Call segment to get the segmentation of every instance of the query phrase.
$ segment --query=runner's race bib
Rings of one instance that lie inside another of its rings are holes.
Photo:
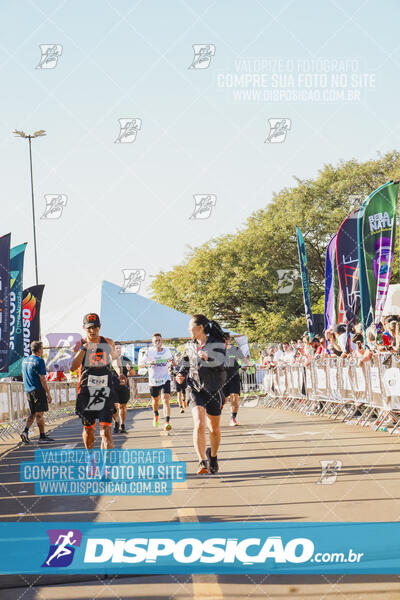
[[[109,398],[111,389],[108,385],[108,375],[97,376],[95,375],[88,375],[88,383],[87,385],[90,397],[87,405],[85,409],[87,411],[101,411],[104,407],[107,400]]]
[[[88,387],[106,387],[108,384],[108,375],[106,374],[107,375],[98,376],[89,374],[88,377]]]

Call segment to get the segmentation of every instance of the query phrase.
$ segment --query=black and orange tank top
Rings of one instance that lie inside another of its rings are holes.
[[[104,337],[100,336],[100,340],[95,348],[89,350],[85,350],[85,354],[81,365],[79,368],[78,393],[87,389],[89,376],[99,377],[102,376],[109,376],[107,381],[111,382],[112,371],[111,366],[112,359],[111,354],[111,347]],[[87,343],[87,340],[83,339],[82,343]]]

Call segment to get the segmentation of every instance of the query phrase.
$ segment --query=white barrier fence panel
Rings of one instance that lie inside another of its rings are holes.
[[[400,405],[400,357],[393,354],[383,353],[373,356],[372,360],[363,364],[353,357],[343,359],[335,357],[321,357],[313,360],[306,366],[300,363],[292,364],[283,364],[265,369],[263,381],[263,389],[266,395],[265,406],[276,405],[305,412],[314,406],[318,403],[317,413],[337,417],[345,411],[344,420],[361,415],[360,422],[366,415],[376,417],[376,422],[389,419],[396,424],[392,433],[400,423]]]

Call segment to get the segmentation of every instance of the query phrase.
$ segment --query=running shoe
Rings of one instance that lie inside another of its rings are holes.
[[[116,421],[114,425],[114,432],[115,434],[119,433],[119,422]],[[122,431],[122,425],[121,427],[121,433]]]
[[[154,416],[153,421],[153,425],[154,427],[158,427],[159,425],[159,416]]]
[[[211,454],[211,448],[207,448],[206,453],[208,464],[208,468],[210,472],[210,473],[214,474],[218,472],[219,468],[217,457],[212,457]]]
[[[180,412],[181,414],[185,412],[185,411],[183,407],[181,407]]]
[[[30,444],[30,440],[28,435],[29,434],[24,431],[20,434],[20,436],[22,440],[25,444]]]
[[[199,462],[199,466],[197,471],[197,475],[210,473],[209,472],[206,459]]]
[[[235,427],[239,425],[236,418],[232,417],[230,422],[230,426],[233,427]]]
[[[39,437],[38,442],[40,444],[49,444],[53,442],[54,441],[53,439],[46,436],[47,437]]]
[[[124,433],[126,434],[127,432],[124,424],[121,424],[120,433]]]
[[[172,428],[171,424],[168,422],[169,423],[165,423],[164,429],[166,430],[164,431],[170,431]]]

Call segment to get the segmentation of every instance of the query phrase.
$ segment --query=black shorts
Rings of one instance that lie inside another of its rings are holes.
[[[101,408],[98,410],[87,409],[88,404],[92,407],[95,406],[90,396],[89,392],[82,392],[78,394],[76,401],[76,408],[75,412],[81,419],[84,427],[94,427],[96,420],[98,419],[101,425],[111,425],[112,421],[112,417],[115,411],[114,403],[115,397],[113,393],[101,403]]]
[[[122,386],[115,390],[114,402],[121,404],[127,404],[130,398],[130,391],[129,387],[125,386]]]
[[[27,396],[30,410],[32,415],[39,412],[48,412],[48,404],[46,392],[43,388],[38,388],[34,390],[27,393]]]
[[[185,381],[182,383],[175,382],[176,390],[178,392],[185,392],[185,391],[187,388],[187,383],[186,378]]]
[[[170,394],[170,379],[163,384],[159,386],[150,386],[150,394],[152,398],[156,398],[160,396],[161,390],[163,390],[165,394]]]
[[[231,377],[228,374],[228,377],[224,386],[223,390],[226,397],[231,395],[232,394],[236,394],[240,395],[240,379],[239,375],[236,374]]]
[[[188,408],[192,408],[196,406],[203,406],[206,410],[207,414],[214,416],[221,415],[222,408],[225,402],[224,395],[222,391],[217,391],[212,394],[206,390],[196,391],[190,388]]]

